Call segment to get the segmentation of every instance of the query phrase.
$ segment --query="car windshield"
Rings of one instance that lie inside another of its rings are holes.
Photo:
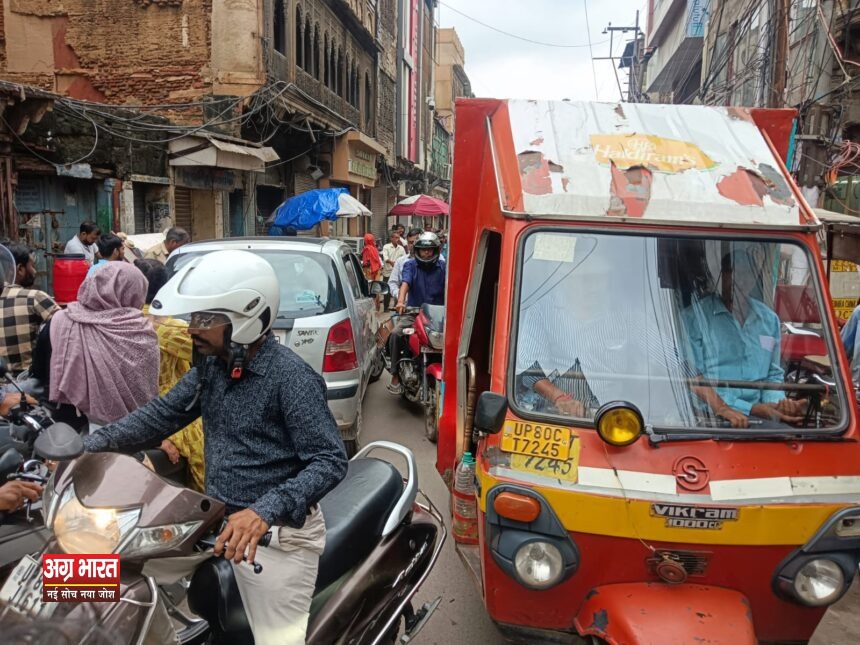
[[[646,424],[659,429],[744,428],[744,432],[803,429],[836,429],[843,424],[843,388],[835,358],[808,252],[798,244],[749,240],[560,232],[541,230],[530,234],[524,239],[514,360],[515,376],[512,396],[515,407],[526,414],[556,416],[592,421],[601,405],[619,400],[634,404],[641,412]]]
[[[277,251],[248,249],[269,262],[274,268],[280,283],[280,305],[278,319],[292,319],[339,311],[345,307],[332,260],[326,254],[291,250]],[[173,255],[168,262],[168,270],[172,275],[193,258],[202,255],[207,251],[191,251]]]

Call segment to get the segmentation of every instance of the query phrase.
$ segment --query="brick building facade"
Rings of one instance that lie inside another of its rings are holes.
[[[83,219],[96,219],[105,227],[132,233],[158,230],[171,223],[187,227],[196,239],[265,232],[272,212],[286,197],[316,187],[343,186],[374,210],[373,229],[384,235],[387,212],[399,198],[431,186],[430,162],[435,126],[427,98],[432,96],[435,35],[434,0],[62,0],[0,0],[0,78],[58,94],[55,110],[19,144],[33,159],[19,168],[24,189],[16,200],[20,213],[45,213],[39,230],[31,217],[27,238],[51,251],[61,245]],[[340,222],[323,233],[358,238],[372,223],[358,219]],[[402,64],[410,47],[414,74],[406,88]],[[408,93],[411,123],[398,110]]]

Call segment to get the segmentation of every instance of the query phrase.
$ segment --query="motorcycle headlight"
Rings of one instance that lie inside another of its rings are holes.
[[[802,566],[795,576],[793,583],[794,592],[799,600],[810,606],[821,606],[833,604],[846,591],[846,584],[845,575],[841,566],[832,560],[820,558],[811,560]]]
[[[126,546],[121,549],[121,555],[128,557],[140,557],[148,555],[153,552],[168,550],[178,545],[189,535],[198,529],[203,522],[199,520],[185,523],[142,528],[137,528]]]
[[[564,559],[559,549],[553,544],[547,541],[535,540],[526,543],[519,547],[514,556],[514,569],[523,584],[534,589],[546,589],[558,583],[564,574]]]
[[[78,499],[72,484],[63,493],[57,507],[56,517],[52,527],[59,544],[63,551],[69,554],[102,554],[113,553],[138,522],[141,512],[140,508],[121,510],[110,508],[87,508]]]
[[[440,332],[430,331],[428,329],[428,338],[432,347],[437,348],[442,348],[444,341],[444,333]]]

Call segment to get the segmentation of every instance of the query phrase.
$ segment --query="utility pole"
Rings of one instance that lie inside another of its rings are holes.
[[[594,60],[608,60],[612,62],[615,74],[619,92],[623,101],[624,95],[614,62],[624,57],[616,57],[612,55],[614,43],[614,33],[619,32],[625,34],[632,31],[634,33],[633,52],[628,81],[627,102],[640,102],[640,97],[639,78],[640,62],[639,39],[640,34],[639,21],[639,10],[636,14],[635,26],[615,27],[610,23],[601,33],[610,35],[610,56],[606,57],[595,57]]]
[[[786,74],[788,43],[788,26],[791,0],[775,0],[775,5],[777,9],[775,34],[776,42],[771,89],[771,94],[769,98],[769,108],[779,108],[783,106],[786,83]]]

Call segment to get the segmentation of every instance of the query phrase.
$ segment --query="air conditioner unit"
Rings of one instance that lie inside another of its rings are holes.
[[[360,255],[362,254],[364,246],[364,241],[363,237],[341,237],[343,238],[338,238],[350,247],[350,248],[355,254]]]

